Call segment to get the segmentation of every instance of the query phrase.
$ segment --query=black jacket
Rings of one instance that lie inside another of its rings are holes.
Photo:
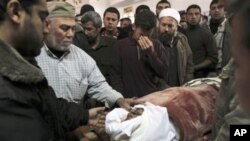
[[[80,125],[86,124],[88,120],[88,111],[85,110],[80,106],[74,103],[69,103],[65,100],[61,99],[57,99],[52,88],[48,86],[48,83],[40,69],[31,64],[27,61],[14,49],[0,42],[0,63],[0,140],[3,141],[64,141],[64,132],[70,131],[76,128]]]

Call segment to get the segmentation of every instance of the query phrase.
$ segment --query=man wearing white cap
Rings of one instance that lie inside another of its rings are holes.
[[[179,86],[193,78],[193,69],[192,52],[189,46],[187,39],[187,37],[183,34],[177,31],[178,25],[180,21],[180,16],[177,10],[171,8],[167,8],[167,9],[162,10],[159,15],[159,28],[160,34],[159,38],[161,42],[162,42],[169,54],[169,58],[168,83],[171,86]]]

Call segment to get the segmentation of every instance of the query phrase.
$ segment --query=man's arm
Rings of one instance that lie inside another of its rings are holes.
[[[90,60],[89,61],[91,65],[89,66],[91,66],[88,71],[88,91],[87,89],[88,95],[92,98],[97,99],[97,100],[102,102],[106,104],[104,105],[107,107],[112,107],[116,102],[119,98],[123,98],[123,96],[118,92],[113,89],[106,81],[104,77],[97,66],[95,62],[92,58],[89,57]]]
[[[185,40],[184,40],[186,44],[184,45],[186,45],[187,55],[187,60],[186,75],[185,82],[189,81],[193,79],[194,67],[193,60],[192,51],[188,43],[188,41],[186,37],[185,36]]]
[[[204,44],[206,51],[206,59],[202,62],[201,63],[194,66],[194,70],[197,70],[209,68],[217,64],[218,60],[218,53],[215,40],[212,34],[208,32],[207,33],[203,38],[204,42],[205,40]]]
[[[66,100],[62,98],[57,98],[52,96],[51,99],[52,97],[51,101],[54,103],[56,103],[56,111],[59,113],[58,117],[61,118],[56,120],[61,120],[60,122],[63,126],[64,130],[69,131],[71,131],[77,128],[82,125],[86,125],[98,127],[99,125],[99,128],[103,128],[103,124],[98,123],[100,122],[103,123],[104,121],[105,120],[99,117],[105,113],[103,113],[105,108],[103,107],[93,108],[88,110],[83,108],[83,106],[75,103],[73,102],[69,102]],[[55,96],[53,89],[50,86],[50,94],[52,94]]]
[[[167,76],[168,60],[168,56],[167,52],[163,46],[159,41],[156,41],[154,42],[149,39],[147,38],[149,37],[140,37],[140,39],[138,41],[143,52],[143,58],[150,66],[155,73],[160,77],[166,80],[167,80]]]

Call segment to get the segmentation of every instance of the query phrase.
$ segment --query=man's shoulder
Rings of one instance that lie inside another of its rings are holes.
[[[86,52],[79,47],[73,44],[71,44],[70,47],[70,51],[74,54],[78,54],[82,56],[89,56]]]
[[[132,38],[131,40],[130,37],[127,37],[116,41],[116,44],[120,44],[118,45],[122,46],[126,45],[131,42]]]
[[[177,31],[177,35],[176,36],[181,39],[184,39],[182,38],[187,39],[186,35],[181,32]]]
[[[70,53],[75,54],[80,54],[87,55],[87,53],[79,47],[73,44],[71,44],[70,47]]]
[[[10,99],[16,99],[17,96],[15,95],[18,93],[15,93],[14,85],[13,83],[15,82],[13,82],[7,78],[2,76],[1,74],[0,76],[0,88],[1,86],[0,95],[0,99],[7,99],[5,98]]]
[[[209,30],[204,27],[200,26],[199,31],[202,35],[207,36],[209,36],[213,37],[213,35],[210,30]]]
[[[184,42],[188,44],[188,39],[186,35],[180,32],[177,32],[176,39],[177,37],[177,41],[179,41]]]
[[[82,61],[86,60],[91,61],[93,61],[93,58],[85,52],[85,51],[78,47],[73,44],[71,44],[70,47],[70,54],[73,56],[81,58],[79,59],[84,59]]]
[[[117,41],[116,39],[109,37],[104,36],[100,36],[100,38],[101,42],[99,42],[103,45],[113,46]]]

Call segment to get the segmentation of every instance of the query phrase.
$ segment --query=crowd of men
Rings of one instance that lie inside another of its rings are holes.
[[[187,8],[183,19],[177,10],[171,7],[171,3],[166,0],[161,0],[157,3],[155,13],[146,5],[137,6],[134,23],[128,18],[120,19],[120,14],[116,7],[108,7],[103,14],[103,18],[95,11],[94,6],[88,5],[83,6],[79,15],[75,16],[75,8],[67,2],[59,1],[33,0],[5,0],[0,2],[0,54],[1,58],[0,63],[0,141],[26,140],[39,141],[51,140],[61,141],[65,140],[66,134],[82,125],[88,125],[95,128],[103,129],[106,111],[104,107],[111,109],[118,106],[130,110],[132,105],[139,103],[136,99],[151,93],[172,87],[178,87],[193,79],[209,77],[218,77],[222,78],[221,94],[218,100],[213,128],[213,140],[229,140],[229,124],[249,124],[250,120],[248,116],[250,109],[248,95],[249,91],[248,82],[250,82],[249,67],[250,49],[249,36],[249,14],[250,2],[246,0],[226,0],[212,0],[210,6],[210,18],[207,23],[201,23],[202,13],[200,6],[193,4]],[[88,99],[95,99],[102,107],[91,106],[86,108]],[[236,89],[233,87],[236,81]]]

